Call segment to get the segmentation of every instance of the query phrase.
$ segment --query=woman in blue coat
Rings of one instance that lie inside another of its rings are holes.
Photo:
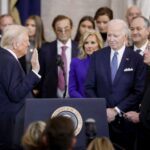
[[[85,32],[81,38],[79,42],[79,47],[80,51],[78,57],[73,59],[72,60],[70,65],[69,80],[69,96],[72,98],[83,98],[85,97],[84,90],[84,82],[85,82],[88,69],[90,61],[90,55],[93,54],[94,51],[100,50],[103,46],[103,41],[99,34],[94,30],[90,30],[86,32]]]

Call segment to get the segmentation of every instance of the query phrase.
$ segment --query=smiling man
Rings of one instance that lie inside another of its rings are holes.
[[[78,44],[71,40],[71,34],[73,26],[72,20],[68,17],[63,15],[59,15],[54,18],[52,25],[54,31],[56,35],[56,40],[50,43],[48,43],[43,46],[39,55],[40,57],[40,62],[41,68],[40,72],[42,76],[42,81],[40,85],[40,92],[42,97],[51,98],[63,97],[65,90],[64,88],[66,83],[68,84],[68,78],[70,66],[71,59],[76,56],[77,56],[78,50]],[[58,55],[61,56],[62,62],[63,60],[65,70],[66,78],[66,82],[65,84],[65,79],[62,75],[62,69],[57,63]],[[66,94],[66,97],[68,97],[68,94]]]
[[[130,26],[131,34],[131,38],[133,42],[133,47],[134,51],[138,51],[137,52],[139,51],[139,54],[143,55],[144,54],[144,50],[145,50],[148,43],[149,30],[150,24],[148,19],[142,16],[140,16],[133,18],[133,19]]]

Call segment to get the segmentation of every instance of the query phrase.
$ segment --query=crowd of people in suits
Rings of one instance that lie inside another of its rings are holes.
[[[26,98],[32,95],[37,98],[89,98],[102,97],[106,99],[106,112],[109,128],[110,140],[127,150],[142,150],[149,146],[150,128],[149,109],[150,111],[149,94],[149,83],[150,79],[149,75],[150,57],[150,45],[149,40],[150,30],[150,24],[148,19],[143,16],[141,10],[136,6],[131,6],[127,11],[126,16],[127,20],[117,19],[113,19],[113,11],[107,7],[102,7],[97,10],[94,17],[88,16],[82,17],[78,25],[75,38],[73,41],[71,34],[73,27],[73,23],[72,19],[64,15],[59,15],[55,17],[52,23],[53,30],[56,36],[55,40],[51,42],[47,42],[44,37],[44,29],[42,19],[38,16],[30,16],[26,21],[25,27],[20,25],[16,25],[14,19],[8,14],[0,16],[1,45],[0,50],[0,108],[0,148],[7,149],[13,148],[13,129],[17,112],[23,107]],[[50,149],[56,149],[55,145],[60,145],[63,143],[54,141],[49,133],[45,133],[46,137],[46,142],[51,146]],[[48,123],[44,132],[54,132],[49,130],[53,125]],[[68,134],[74,137],[72,129]],[[23,144],[27,141],[26,136],[24,136]],[[75,145],[75,138],[70,146]],[[68,142],[65,149],[68,149]],[[60,123],[60,125],[65,126]]]

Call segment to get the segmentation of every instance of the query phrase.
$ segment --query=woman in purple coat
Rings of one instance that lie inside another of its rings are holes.
[[[103,47],[103,43],[102,39],[99,34],[94,30],[90,30],[86,32],[85,32],[81,38],[79,42],[79,47],[80,51],[78,56],[77,58],[73,58],[70,65],[69,80],[69,96],[72,98],[83,98],[85,97],[84,90],[84,83],[86,78],[87,72],[89,66],[90,60],[90,56],[93,52],[102,48]]]

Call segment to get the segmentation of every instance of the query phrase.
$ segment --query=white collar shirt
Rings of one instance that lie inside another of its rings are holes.
[[[144,54],[144,52],[148,43],[148,39],[143,46],[139,48],[137,47],[134,45],[134,51],[138,50],[138,49],[142,50],[141,51],[139,54],[143,56]]]
[[[58,40],[57,41],[57,54],[60,55],[61,55],[62,51],[62,46],[67,46],[66,52],[67,62],[67,74],[66,72],[67,80],[67,86],[68,84],[69,76],[70,65],[71,61],[72,48],[71,39],[69,39],[65,45],[63,43]],[[57,90],[57,96],[61,98],[62,96],[63,98],[63,95],[64,91],[61,91],[58,87]],[[68,86],[67,87],[66,97],[69,97],[68,92]],[[58,67],[58,71],[59,71],[60,67]]]

